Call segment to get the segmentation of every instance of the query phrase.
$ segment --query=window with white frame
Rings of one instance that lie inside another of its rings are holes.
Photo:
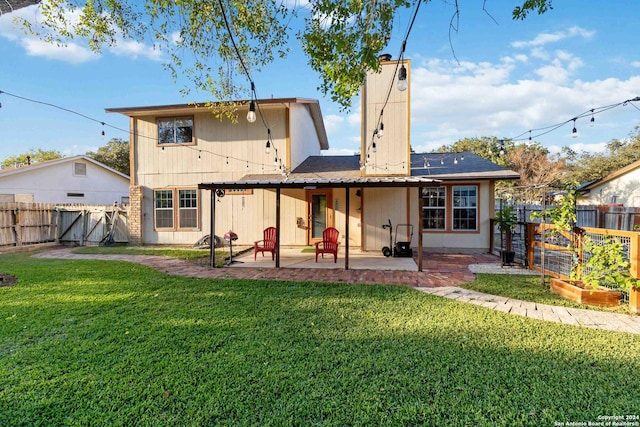
[[[193,117],[179,117],[177,118],[161,118],[157,120],[158,136],[158,144],[193,144]]]
[[[198,189],[174,189],[163,189],[154,191],[154,207],[155,229],[170,231],[182,229],[198,229],[199,225],[198,198]]]
[[[422,228],[428,230],[444,230],[446,223],[445,219],[446,215],[446,191],[445,187],[427,187],[422,189],[423,206],[422,219]]]
[[[193,189],[182,189],[178,191],[179,208],[178,210],[179,228],[192,228],[196,229],[198,226],[198,209],[197,190]]]
[[[465,186],[452,186],[452,229],[455,231],[477,230],[478,218],[477,220],[478,210],[477,202],[478,200],[478,187],[473,185],[469,185]]]
[[[173,190],[156,190],[154,193],[154,197],[155,229],[174,229],[173,196]]]

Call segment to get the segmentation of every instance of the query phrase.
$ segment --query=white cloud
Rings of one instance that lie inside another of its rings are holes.
[[[134,41],[119,39],[115,45],[109,48],[109,51],[114,54],[120,56],[126,56],[135,59],[140,57],[155,61],[162,61],[164,56],[161,50],[145,44]]]
[[[39,6],[34,5],[0,16],[0,36],[23,47],[28,55],[41,57],[77,64],[99,59],[100,55],[92,51],[84,39],[78,38],[63,44],[58,44],[46,42],[37,37],[26,35],[22,29],[17,27],[14,23],[14,18],[21,18],[26,20],[39,31],[46,33],[46,29],[38,24],[43,20]],[[126,41],[119,37],[116,45],[107,49],[112,53],[119,56],[126,56],[134,59],[143,58],[155,61],[161,61],[163,56],[161,51],[151,46],[134,41]],[[79,10],[65,12],[65,20],[71,25],[79,19]]]
[[[57,45],[46,42],[36,38],[22,38],[21,44],[28,55],[33,56],[43,57],[75,64],[83,63],[88,61],[97,60],[99,56],[87,48],[74,43],[69,43],[65,45]]]
[[[635,61],[631,63],[631,66],[636,68],[640,68],[640,61]]]
[[[573,26],[565,31],[561,31],[554,33],[541,33],[531,40],[525,41],[515,41],[511,43],[511,46],[515,48],[538,47],[546,45],[550,43],[555,43],[568,38],[579,37],[587,40],[592,38],[595,33],[595,31],[586,30],[578,26]]]
[[[560,49],[551,54],[539,48],[529,59],[516,61],[513,56],[506,56],[496,63],[463,63],[458,66],[450,61],[427,59],[412,67],[411,87],[412,146],[417,151],[429,151],[468,137],[494,136],[527,140],[529,135],[528,129],[537,129],[568,121],[566,125],[545,135],[547,128],[532,132],[534,139],[549,147],[575,146],[577,150],[600,152],[605,143],[592,140],[605,141],[627,134],[637,121],[637,116],[631,108],[620,108],[597,117],[594,129],[587,126],[589,117],[578,120],[579,142],[571,138],[572,118],[592,108],[619,103],[640,93],[640,74],[626,79],[618,78],[584,81],[575,77],[585,65],[581,57]],[[627,115],[626,122],[618,117]]]

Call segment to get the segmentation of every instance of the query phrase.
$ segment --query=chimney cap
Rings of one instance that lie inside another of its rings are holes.
[[[390,61],[392,57],[392,55],[387,53],[383,53],[378,56],[378,58],[380,62],[385,61]]]

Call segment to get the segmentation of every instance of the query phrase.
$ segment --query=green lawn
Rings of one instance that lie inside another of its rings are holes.
[[[0,288],[0,425],[165,425],[170,426],[235,425],[246,426],[321,425],[505,425],[551,426],[560,421],[597,421],[599,416],[640,415],[640,336],[573,327],[510,315],[421,293],[409,287],[256,281],[193,279],[170,276],[136,264],[123,262],[35,259],[26,254],[0,255],[0,271],[19,277],[18,285]]]

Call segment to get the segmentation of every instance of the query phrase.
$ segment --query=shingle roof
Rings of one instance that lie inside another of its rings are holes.
[[[411,177],[429,177],[440,180],[467,179],[519,179],[519,174],[494,163],[471,152],[461,152],[457,153],[411,153]],[[359,155],[351,156],[312,156],[308,158],[293,171],[291,175],[311,177],[337,178],[360,177]]]
[[[462,153],[435,153],[411,154],[411,176],[374,176],[362,177],[360,171],[359,156],[310,156],[286,177],[280,174],[262,174],[248,175],[237,181],[231,181],[200,184],[199,188],[266,188],[341,187],[352,186],[375,187],[414,187],[445,180],[471,179],[475,180],[496,179],[519,179],[518,174],[469,152]]]

